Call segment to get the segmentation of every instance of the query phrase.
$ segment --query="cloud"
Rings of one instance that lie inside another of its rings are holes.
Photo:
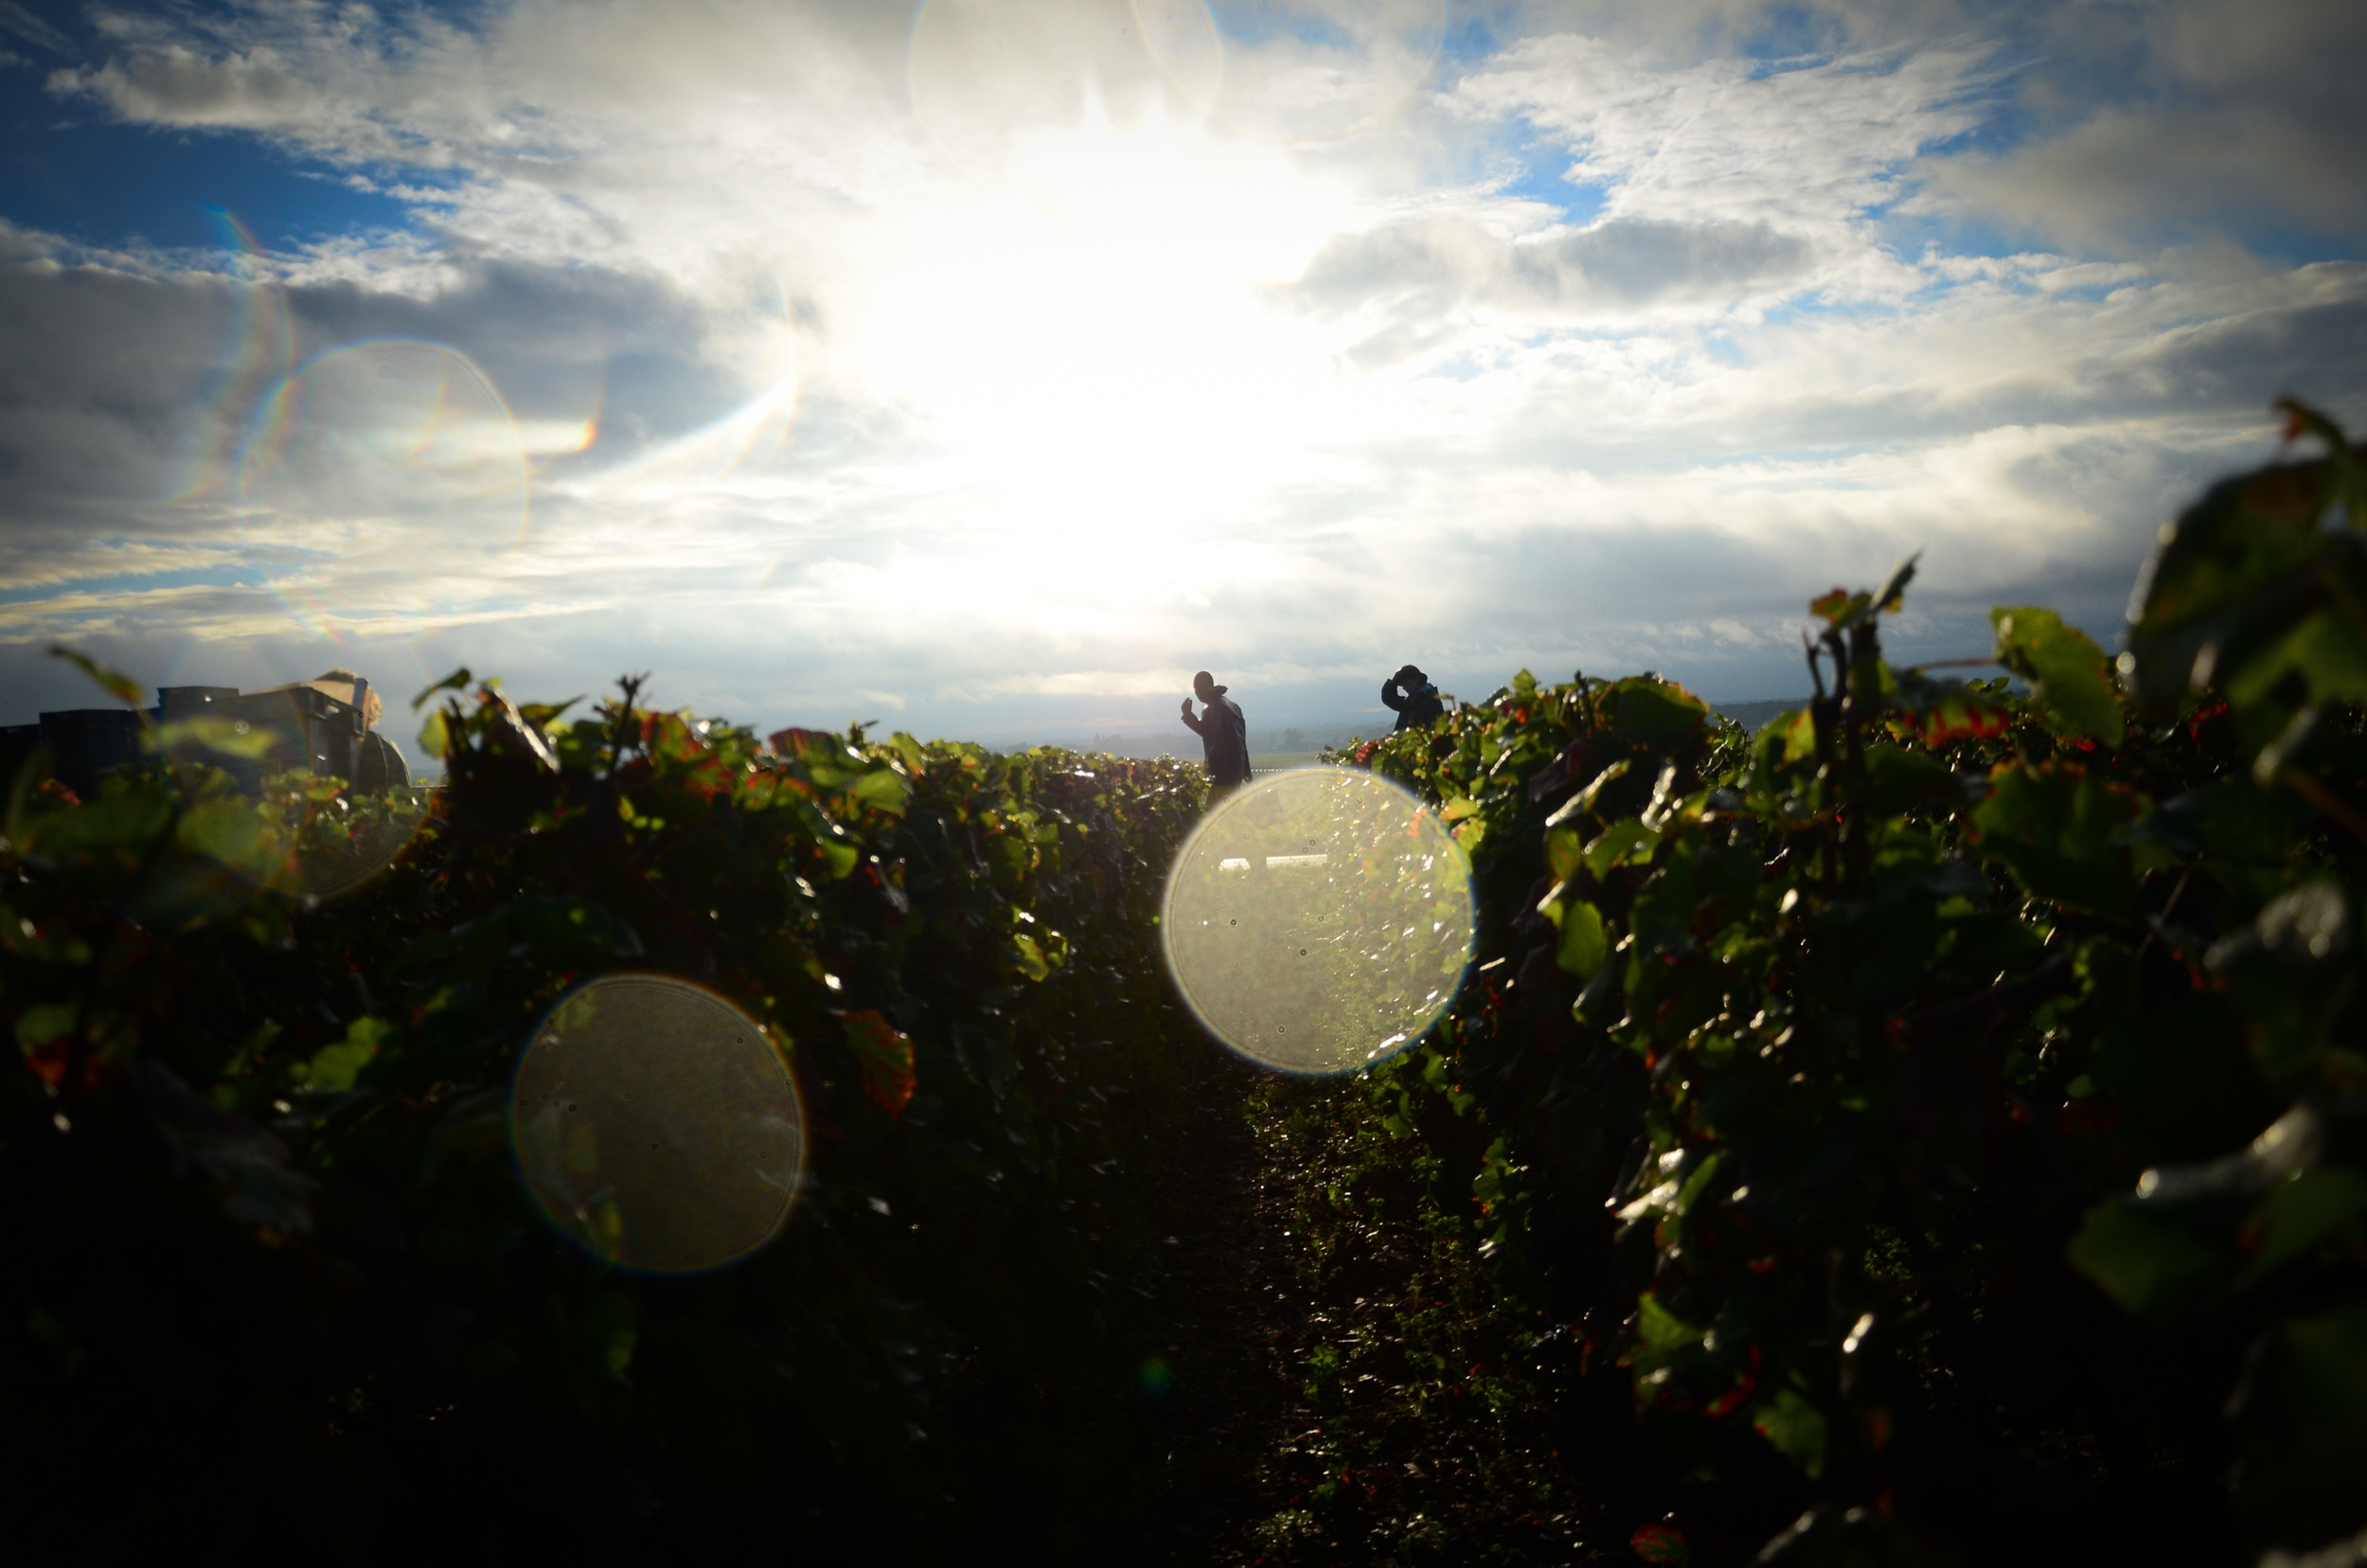
[[[1718,308],[1802,278],[1812,262],[1809,244],[1762,223],[1611,219],[1590,226],[1504,240],[1471,223],[1436,218],[1335,239],[1316,255],[1294,291],[1332,310],[1385,301],[1429,315],[1450,310],[1492,307],[1525,314],[1607,313],[1651,305],[1715,303]]]
[[[0,30],[36,47],[53,54],[70,57],[76,53],[75,46],[69,39],[15,0],[0,0]]]
[[[65,691],[40,647],[67,635],[143,674],[263,684],[348,661],[392,688],[463,663],[561,696],[625,668],[659,670],[659,697],[765,723],[874,718],[998,739],[1166,713],[1191,668],[1219,668],[1262,725],[1364,709],[1374,677],[1412,657],[1469,696],[1525,664],[1548,674],[1655,667],[1731,698],[1795,691],[1801,604],[1927,550],[1902,646],[1976,651],[1989,600],[2056,599],[2106,636],[2152,528],[2210,472],[2270,452],[2267,399],[2292,389],[2367,425],[2367,268],[2346,259],[2294,266],[2229,226],[2245,211],[2298,212],[2310,174],[2245,208],[2238,188],[2297,115],[2269,101],[2306,28],[2210,31],[2208,8],[2081,13],[1734,6],[1509,10],[1485,56],[1433,59],[1428,5],[1371,12],[1363,33],[1237,32],[1216,75],[1187,29],[1144,53],[1124,0],[1063,0],[1031,9],[934,7],[917,41],[897,8],[714,1],[368,12],[264,0],[218,12],[121,6],[97,15],[102,51],[50,79],[64,99],[321,169],[408,205],[407,228],[337,233],[284,255],[91,251],[0,225],[0,681],[28,703]],[[2100,240],[2176,219],[2193,230],[2177,248]]]
[[[1964,134],[1981,121],[1983,99],[2000,80],[1994,46],[1975,38],[1929,40],[1916,46],[1781,62],[1775,70],[1744,59],[1712,59],[1679,69],[1658,69],[1604,39],[1562,35],[1524,40],[1454,84],[1451,104],[1463,114],[1487,118],[1513,116],[1569,152],[1565,182],[1604,187],[1610,213],[1771,223],[1795,231],[1846,224],[1902,195],[1901,172],[1923,151]]]
[[[1960,159],[1935,176],[1937,189],[1966,208],[2079,243],[2119,249],[2268,223],[2318,242],[2367,238],[2367,193],[2356,174],[2356,149],[2367,133],[2367,103],[2358,92],[2356,61],[2367,55],[2367,13],[2340,0],[2282,0],[2269,4],[2236,4],[2230,0],[2168,0],[2112,16],[2091,8],[2057,8],[2034,40],[2044,52],[2025,75],[2020,100],[2035,130],[2018,145]]]

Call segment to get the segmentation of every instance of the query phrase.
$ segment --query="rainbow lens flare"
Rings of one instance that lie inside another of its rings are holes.
[[[441,524],[451,534],[498,547],[517,542],[526,527],[531,469],[527,438],[489,379],[467,356],[441,345],[408,339],[348,344],[315,357],[264,398],[250,424],[239,461],[240,499],[273,515],[278,526],[304,538],[303,525]]]
[[[800,1100],[790,1069],[761,1027],[730,1004],[685,982],[656,975],[612,975],[592,981],[565,997],[543,1021],[525,1052],[511,1091],[510,1126],[514,1150],[525,1183],[554,1227],[586,1251],[621,1267],[653,1274],[708,1270],[744,1258],[765,1245],[783,1228],[800,1186],[805,1145]]]
[[[1201,1022],[1227,1045],[1262,1065],[1295,1074],[1327,1074],[1357,1070],[1405,1049],[1450,1006],[1474,950],[1475,906],[1466,859],[1442,824],[1415,798],[1380,778],[1347,770],[1309,769],[1260,780],[1220,803],[1186,843],[1169,878],[1161,926],[1167,959],[1179,987]]]

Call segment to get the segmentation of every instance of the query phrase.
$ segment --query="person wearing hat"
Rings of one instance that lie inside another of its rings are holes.
[[[1417,667],[1409,663],[1382,683],[1381,703],[1398,714],[1395,727],[1397,732],[1426,727],[1444,713],[1444,705],[1436,686]]]
[[[1182,702],[1183,723],[1201,737],[1210,784],[1210,805],[1251,779],[1245,719],[1239,706],[1225,696],[1228,686],[1215,684],[1211,673],[1201,669],[1193,678],[1194,691],[1204,705],[1204,715],[1195,718],[1191,700]]]

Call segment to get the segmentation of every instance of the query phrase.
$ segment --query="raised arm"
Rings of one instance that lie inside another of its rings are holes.
[[[1193,715],[1190,703],[1186,701],[1183,705],[1181,716],[1184,723],[1192,731],[1204,737],[1206,733],[1205,721]]]
[[[1411,698],[1401,697],[1397,694],[1398,682],[1393,677],[1384,681],[1381,686],[1381,702],[1390,709],[1399,711],[1404,709]]]

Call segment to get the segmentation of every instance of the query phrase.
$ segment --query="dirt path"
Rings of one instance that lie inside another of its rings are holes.
[[[1153,1263],[1133,1280],[1140,1304],[1133,1332],[1145,1373],[1121,1424],[1133,1496],[1127,1514],[1125,1561],[1179,1565],[1446,1564],[1476,1547],[1507,1563],[1583,1561],[1578,1500],[1555,1455],[1542,1390],[1551,1347],[1529,1318],[1501,1303],[1467,1244],[1421,1219],[1416,1146],[1381,1137],[1352,1084],[1275,1081],[1208,1042],[1173,1114]]]
[[[1274,1348],[1285,1333],[1283,1282],[1290,1269],[1272,1203],[1261,1201],[1259,1151],[1244,1113],[1260,1075],[1210,1042],[1190,1077],[1193,1094],[1178,1107],[1155,1263],[1140,1284],[1147,1296],[1140,1333],[1145,1363],[1135,1435],[1148,1467],[1137,1562],[1200,1565],[1240,1560],[1241,1542],[1264,1510],[1257,1468],[1275,1446],[1288,1414],[1290,1391]]]

